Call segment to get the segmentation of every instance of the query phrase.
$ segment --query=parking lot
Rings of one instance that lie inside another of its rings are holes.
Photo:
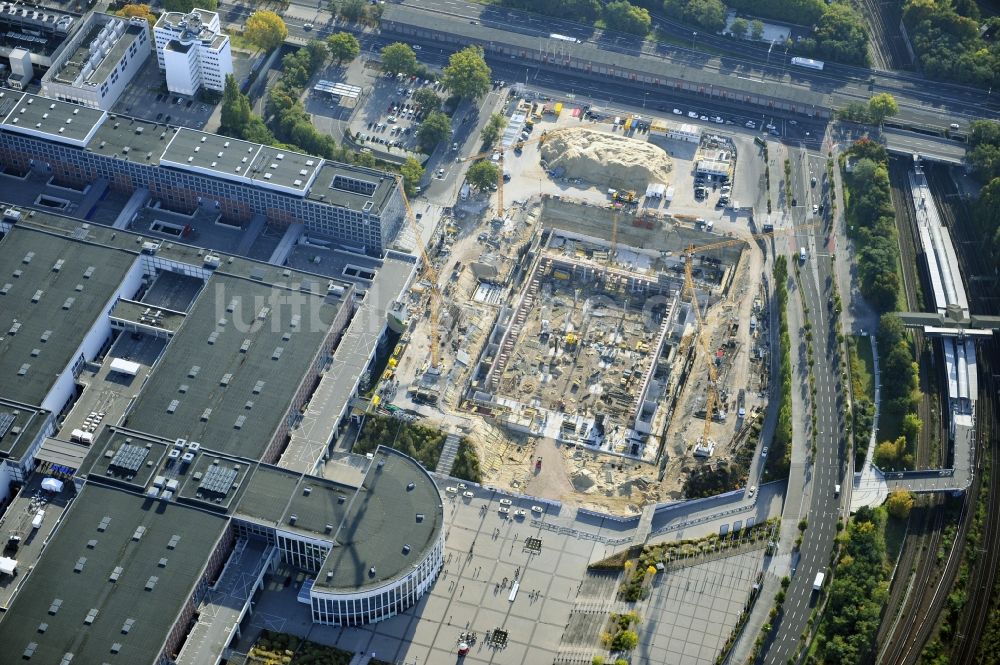
[[[142,119],[198,129],[205,128],[216,106],[203,102],[199,98],[166,93],[164,73],[158,68],[156,56],[152,54],[134,80],[133,84],[126,88],[112,110],[113,112]],[[233,56],[234,73],[238,80],[245,75],[249,67],[249,62],[243,54],[234,51]]]
[[[444,102],[444,94],[439,83],[431,80],[400,76],[382,76],[376,80],[363,108],[353,116],[350,128],[360,144],[370,148],[373,152],[420,153],[416,136],[417,128],[428,112],[412,98],[419,89],[429,89],[439,93],[438,97]]]

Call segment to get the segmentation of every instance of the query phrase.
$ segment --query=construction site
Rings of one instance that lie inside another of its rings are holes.
[[[600,158],[601,150],[586,156],[569,138],[553,149],[554,141],[521,142],[506,163],[511,180],[456,206],[445,219],[427,271],[410,296],[410,321],[401,343],[408,349],[387,373],[380,396],[387,402],[469,436],[477,447],[486,483],[563,501],[632,513],[648,502],[683,498],[689,474],[733,463],[752,423],[762,412],[767,381],[767,304],[761,287],[762,251],[748,230],[724,231],[681,208],[664,210],[654,188],[639,196],[645,178],[694,179],[694,170],[680,173],[666,157],[657,168],[634,172],[618,169],[615,183],[589,181],[603,173],[587,160]],[[595,122],[587,127],[588,134],[603,133],[608,146],[635,141]],[[546,158],[573,171],[571,178],[547,168]],[[644,151],[666,151],[644,141]],[[511,205],[503,207],[504,188]]]

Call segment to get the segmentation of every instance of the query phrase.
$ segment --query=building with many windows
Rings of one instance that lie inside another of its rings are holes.
[[[198,8],[189,13],[166,12],[157,20],[154,29],[158,65],[165,72],[168,88],[171,92],[184,95],[194,95],[201,87],[222,92],[226,76],[233,73],[232,57],[229,37],[221,32],[219,14]]]
[[[143,187],[165,209],[188,214],[200,208],[217,212],[227,221],[243,226],[259,214],[277,226],[302,223],[308,231],[329,239],[344,249],[381,257],[402,224],[404,208],[397,182],[391,174],[369,168],[343,164],[205,132],[126,117],[26,93],[0,90],[0,164],[7,175],[35,173],[51,177],[53,184],[80,187],[99,181],[106,182],[112,190],[130,194]]]
[[[42,78],[42,93],[47,97],[104,110],[110,109],[143,66],[151,52],[148,22],[142,18],[127,19],[95,12],[88,17],[85,24],[76,32],[53,62],[51,67]]]
[[[22,503],[37,507],[39,475],[59,475],[66,486],[45,494],[53,509],[38,533],[13,552],[15,582],[0,589],[0,643],[23,662],[121,662],[156,665],[218,663],[250,619],[268,573],[287,565],[308,577],[297,594],[317,624],[354,625],[387,619],[416,604],[443,568],[443,498],[430,474],[414,459],[385,447],[338,465],[331,480],[277,464],[336,349],[356,343],[346,329],[356,305],[352,283],[251,260],[42,212],[7,209],[0,226],[0,315],[6,334],[0,341],[0,479],[26,485],[0,522],[0,539],[25,533]],[[67,435],[78,424],[94,433],[80,441]],[[318,465],[330,454],[324,446],[314,451]]]

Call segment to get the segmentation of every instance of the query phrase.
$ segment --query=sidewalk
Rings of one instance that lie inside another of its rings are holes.
[[[811,470],[811,462],[806,463],[811,454],[810,422],[808,408],[808,367],[805,356],[805,340],[799,333],[803,320],[802,306],[797,286],[790,270],[788,288],[788,319],[791,353],[792,375],[793,446],[791,451],[790,468],[778,546],[775,554],[765,565],[761,591],[741,634],[730,653],[727,663],[745,663],[749,657],[762,628],[768,620],[774,597],[781,588],[781,578],[791,574],[798,560],[798,553],[792,551],[798,532],[797,526],[803,511],[808,509],[811,493],[807,480]],[[776,252],[788,255],[788,249],[783,242],[776,242]]]

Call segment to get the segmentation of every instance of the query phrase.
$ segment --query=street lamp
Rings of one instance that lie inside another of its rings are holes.
[[[645,109],[649,92],[647,90],[645,93],[644,91],[643,104],[643,109]]]
[[[695,30],[692,34],[692,49],[695,48],[695,44],[696,38],[698,33]]]

